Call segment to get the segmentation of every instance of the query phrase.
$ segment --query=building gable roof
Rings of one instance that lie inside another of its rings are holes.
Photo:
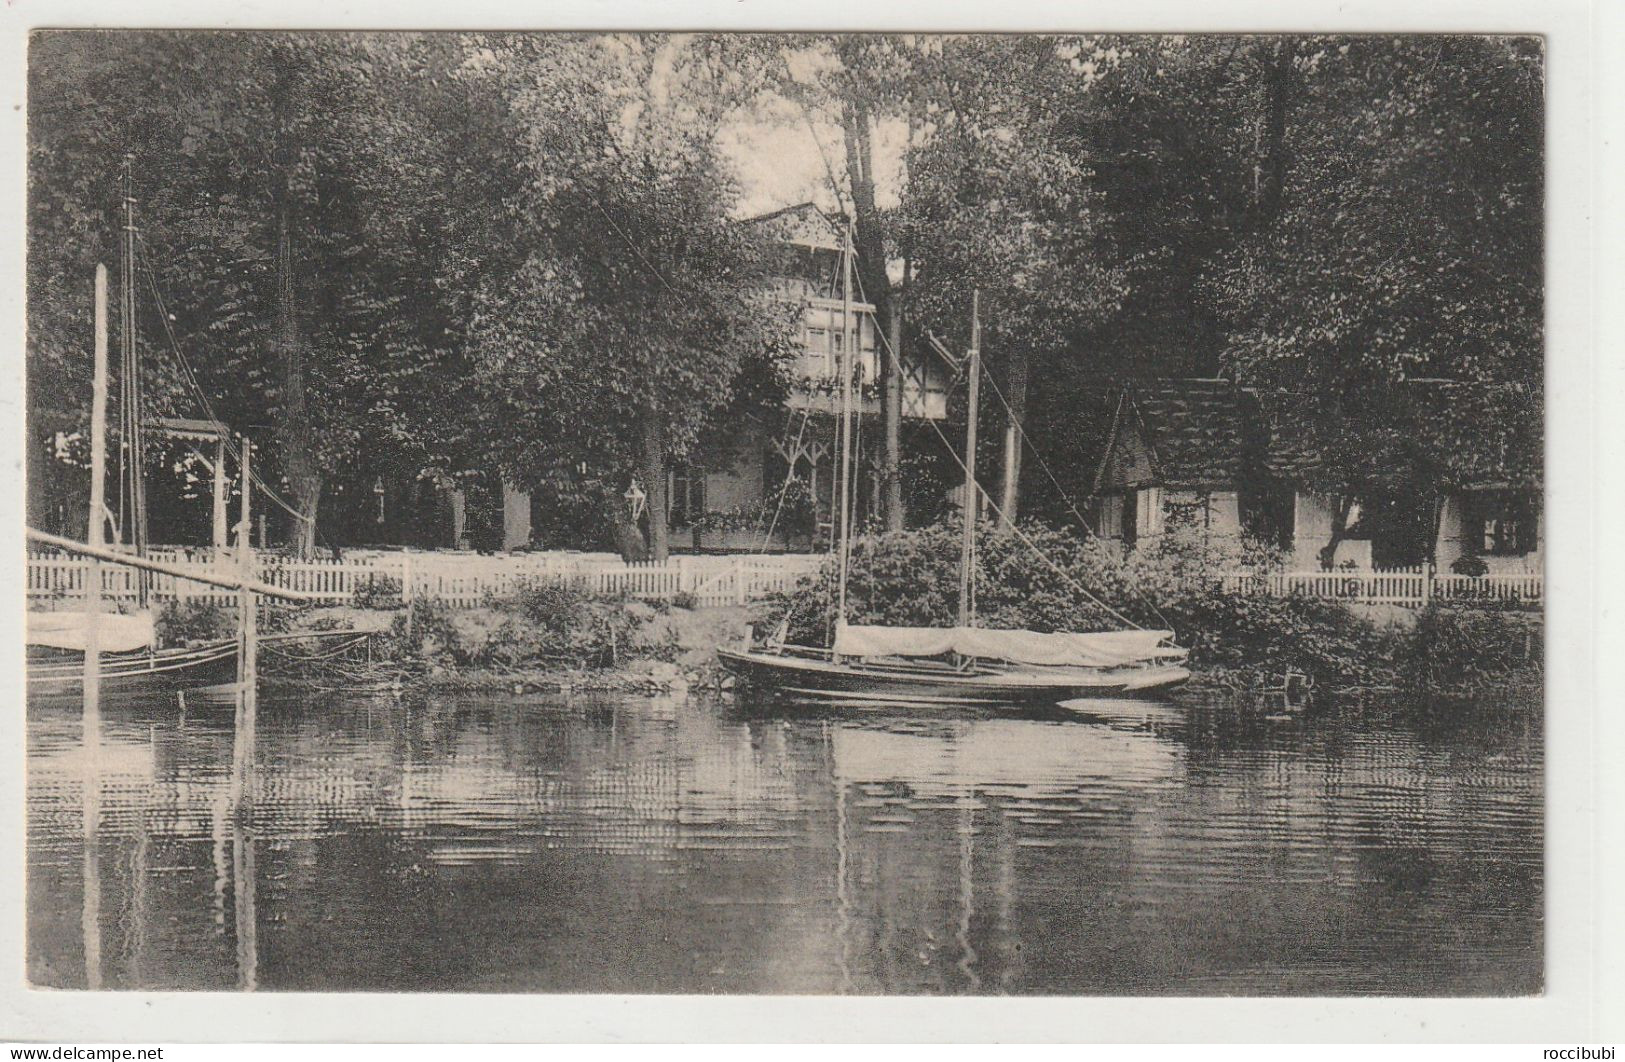
[[[1512,383],[1419,379],[1406,382],[1389,395],[1392,403],[1390,431],[1403,440],[1394,460],[1415,461],[1433,474],[1441,487],[1454,490],[1539,489],[1543,476],[1543,414],[1541,394]],[[1300,485],[1313,482],[1327,463],[1325,447],[1337,444],[1335,431],[1321,439],[1316,429],[1325,425],[1328,414],[1311,396],[1280,391],[1248,391],[1264,436],[1262,460],[1265,471],[1279,481]]]
[[[1176,490],[1233,489],[1243,477],[1248,461],[1248,425],[1241,395],[1232,383],[1224,380],[1186,379],[1132,385],[1124,390],[1095,480],[1095,491],[1154,485]]]
[[[783,242],[817,249],[837,251],[841,249],[840,215],[831,215],[809,201],[745,219],[741,223],[772,227]]]

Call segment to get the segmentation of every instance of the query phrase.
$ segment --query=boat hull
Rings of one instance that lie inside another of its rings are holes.
[[[752,650],[718,650],[719,660],[741,683],[792,700],[828,704],[957,707],[1013,707],[1051,704],[1080,698],[1148,695],[1175,687],[1191,677],[1188,670],[1175,664],[1104,669],[1076,668],[1017,668],[968,672],[903,664],[850,663]]]
[[[230,640],[197,647],[147,652],[102,654],[101,679],[104,692],[137,692],[152,689],[172,689],[221,684],[235,679],[237,664],[237,642]],[[29,696],[80,695],[83,687],[83,654],[62,653],[29,659],[26,669]]]

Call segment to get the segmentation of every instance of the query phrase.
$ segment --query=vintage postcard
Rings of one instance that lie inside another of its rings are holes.
[[[106,992],[1538,999],[1548,989],[1548,40],[1536,32],[931,32],[233,30],[34,28],[27,40],[25,346],[23,763],[24,965],[30,991]]]

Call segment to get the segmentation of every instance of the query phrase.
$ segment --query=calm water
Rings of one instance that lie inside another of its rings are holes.
[[[231,710],[180,710],[174,700],[106,705],[99,785],[89,786],[77,707],[32,706],[28,725],[28,970],[35,985],[145,989],[1152,994],[1529,994],[1542,988],[1542,791],[1539,705],[1487,703],[1405,713],[1366,703],[1267,717],[1268,709],[1188,695],[1170,703],[1102,702],[1073,717],[924,719],[907,713],[823,716],[629,698],[297,699],[264,702],[250,812],[231,815]]]

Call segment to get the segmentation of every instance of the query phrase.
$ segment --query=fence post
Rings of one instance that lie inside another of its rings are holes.
[[[1425,609],[1430,603],[1433,591],[1433,584],[1435,571],[1433,562],[1429,560],[1422,565],[1422,590],[1421,599],[1422,605]]]

